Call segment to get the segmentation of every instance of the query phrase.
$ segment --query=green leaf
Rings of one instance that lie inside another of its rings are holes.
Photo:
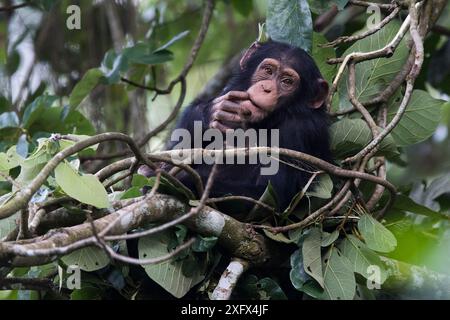
[[[158,52],[166,49],[173,45],[174,43],[187,36],[190,32],[189,30],[186,30],[180,33],[175,36],[170,40],[162,46],[155,50],[154,52]]]
[[[122,194],[120,198],[121,200],[135,198],[142,196],[141,187],[132,187],[126,191]]]
[[[8,111],[11,105],[11,103],[8,99],[3,96],[0,95],[0,114],[4,112]]]
[[[406,146],[423,141],[431,136],[435,131],[441,119],[442,113],[442,108],[444,101],[432,98],[426,91],[418,90],[414,90],[409,103],[404,114],[399,122],[392,132],[392,135],[398,146]],[[389,123],[395,115],[400,105],[400,101],[392,100],[389,109],[387,116]]]
[[[367,246],[371,249],[380,252],[390,252],[394,250],[397,245],[397,241],[394,235],[385,227],[371,216],[367,214],[363,214],[358,222],[358,229],[363,237]]]
[[[435,199],[446,193],[450,193],[450,174],[446,173],[435,179],[425,188],[425,187],[422,183],[414,185],[412,192],[411,190],[410,196],[413,200],[419,204],[423,205],[435,211],[440,210],[440,205]]]
[[[107,193],[105,189],[96,176],[89,174],[80,175],[71,165],[64,161],[57,166],[55,170],[55,179],[58,184],[67,195],[81,202],[100,208],[107,208],[109,204]]]
[[[17,154],[16,147],[17,146],[13,146],[8,149],[6,153],[0,153],[0,171],[7,171],[22,164],[24,160],[21,156]]]
[[[312,53],[311,55],[314,59],[324,79],[330,84],[331,84],[334,77],[337,71],[337,65],[331,65],[326,62],[328,58],[335,58],[336,54],[334,48],[330,47],[319,47],[319,45],[324,44],[328,42],[326,38],[322,34],[314,32],[313,37]]]
[[[84,99],[97,85],[100,79],[104,76],[101,70],[97,68],[94,68],[87,71],[84,75],[82,79],[76,84],[71,93],[69,99],[69,104],[72,109],[76,109]]]
[[[321,246],[323,247],[327,247],[329,246],[337,240],[339,236],[339,230],[335,230],[331,233],[326,232],[322,232],[322,239]]]
[[[321,174],[316,181],[313,188],[311,188],[312,190],[306,192],[307,196],[315,197],[323,199],[327,199],[331,198],[333,187],[333,183],[329,175],[327,174]]]
[[[134,187],[142,188],[142,187],[150,185],[148,184],[150,183],[148,178],[142,175],[138,174],[134,174],[132,178],[132,180],[131,185]]]
[[[128,68],[128,61],[127,57],[123,54],[116,55],[116,52],[108,54],[109,52],[105,55],[104,64],[104,66],[109,66],[107,65],[111,62],[109,61],[114,58],[112,67],[106,69],[108,70],[105,75],[106,84],[113,84],[119,82],[120,78],[120,73],[126,71]]]
[[[19,127],[19,120],[17,114],[14,112],[5,112],[0,115],[0,129],[9,128]]]
[[[185,259],[174,261],[173,260],[154,265],[144,265],[143,267],[148,276],[163,288],[177,298],[181,298],[194,286],[204,279],[204,274],[203,269],[199,264],[191,276],[187,276],[182,272],[184,263],[187,263]],[[166,232],[144,237],[139,239],[138,245],[139,257],[141,259],[146,259],[159,257],[168,253],[167,247],[171,242],[170,235]]]
[[[307,0],[269,0],[268,5],[266,24],[268,33],[271,39],[293,45],[301,48],[308,52],[311,52],[312,40],[312,19],[311,14]]]
[[[17,214],[13,214],[13,215],[7,218],[0,220],[0,240],[4,237],[5,237],[16,228],[18,224],[17,219],[18,221],[18,216]]]
[[[332,247],[324,258],[324,287],[323,298],[331,300],[349,300],[354,298],[356,283],[352,266],[346,257],[342,256],[335,247]]]
[[[366,102],[373,98],[390,83],[403,66],[409,54],[407,47],[403,38],[392,57],[385,57],[366,61],[356,64],[356,98],[362,103]],[[370,52],[382,48],[392,40],[400,27],[400,22],[393,20],[380,30],[372,35],[356,42],[345,51],[343,57],[353,52]],[[348,104],[347,81],[341,81],[339,87],[339,96],[341,100],[341,104],[345,109]],[[347,71],[343,74],[343,79],[347,79]]]
[[[270,181],[269,182],[264,192],[259,199],[259,201],[268,205],[276,209],[278,206],[277,194]],[[248,215],[248,217],[257,217],[265,215],[267,213],[267,209],[264,208],[256,204],[255,205],[252,209]]]
[[[25,109],[22,121],[24,128],[28,129],[41,115],[44,109],[50,108],[53,104],[58,98],[57,96],[53,96],[45,94],[36,98],[33,102],[28,105]]]
[[[82,270],[89,272],[95,271],[103,268],[109,264],[110,260],[108,256],[101,248],[95,247],[88,247],[79,249],[69,254],[62,257],[61,259],[67,266],[76,265]]]
[[[275,241],[283,243],[293,243],[294,241],[288,238],[282,233],[277,233],[275,234],[266,229],[263,229],[264,234],[269,238]]]
[[[99,288],[95,287],[84,287],[84,288],[73,290],[70,295],[70,300],[101,300],[104,294],[104,291]]]
[[[192,250],[196,252],[206,252],[210,250],[216,245],[218,238],[213,236],[209,237],[207,237],[199,236],[199,237],[194,243],[192,246]]]
[[[399,210],[413,213],[426,216],[431,218],[438,219],[442,219],[449,220],[450,216],[444,213],[438,212],[431,209],[425,206],[419,204],[407,196],[401,194],[397,195],[392,211],[393,210]]]
[[[52,107],[41,111],[33,123],[28,129],[30,136],[43,132],[57,132],[61,134],[68,134],[91,135],[95,134],[95,129],[87,118],[82,115],[79,111],[75,110],[70,111],[68,115],[62,120],[63,111],[64,107]]]
[[[305,272],[315,279],[323,288],[324,285],[324,280],[322,271],[321,256],[321,229],[317,227],[312,227],[303,242],[302,250],[303,260]]]
[[[344,118],[332,124],[330,128],[331,149],[335,157],[339,159],[342,159],[357,153],[367,145],[372,139],[372,134],[370,129],[364,120],[360,119],[354,119]],[[398,155],[397,147],[391,135],[389,135],[384,138],[379,147],[378,155],[384,155],[391,157]]]
[[[297,250],[291,255],[290,260],[291,268],[290,275],[290,279],[292,284],[297,290],[302,291],[303,291],[303,287],[306,282],[311,279],[305,271],[303,261],[303,257],[301,253],[301,249]]]
[[[285,294],[278,284],[279,283],[275,282],[272,278],[266,277],[257,282],[257,286],[259,290],[262,295],[261,299],[264,300],[268,299],[275,300],[287,300],[287,298]]]
[[[59,151],[61,151],[65,149],[74,145],[76,143],[92,137],[88,135],[82,135],[68,134],[66,135],[68,139],[63,139],[59,140],[59,142],[60,146]],[[96,151],[98,147],[98,144],[96,144],[83,149],[83,151],[89,150]]]
[[[363,276],[367,279],[374,280],[370,271],[370,267],[374,266],[380,270],[380,274],[379,285],[383,284],[387,277],[387,272],[380,258],[376,253],[369,249],[366,245],[353,235],[347,235],[347,237],[340,243],[339,248],[341,251],[342,255],[346,257],[351,263],[353,267],[353,271],[357,272]]]
[[[142,43],[138,43],[132,47],[127,48],[123,50],[123,55],[127,58],[129,62],[141,64],[151,65],[163,63],[169,61],[173,59],[173,53],[166,49],[159,49],[156,51],[152,51],[150,45]]]

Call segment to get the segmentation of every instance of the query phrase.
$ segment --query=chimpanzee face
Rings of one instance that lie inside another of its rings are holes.
[[[252,76],[251,87],[247,90],[250,96],[250,100],[258,107],[269,112],[273,110],[277,105],[281,97],[291,96],[300,85],[300,76],[294,69],[275,59],[271,58],[265,58],[259,65]]]
[[[249,95],[249,101],[243,104],[243,107],[252,113],[251,119],[254,123],[265,118],[268,114],[276,109],[280,105],[280,101],[293,95],[300,85],[300,75],[292,68],[285,63],[273,58],[265,58],[257,67],[251,78],[251,86],[247,91]]]

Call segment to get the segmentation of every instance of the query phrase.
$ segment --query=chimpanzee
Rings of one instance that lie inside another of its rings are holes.
[[[329,146],[328,119],[324,104],[328,91],[328,85],[321,75],[314,61],[304,50],[284,43],[270,41],[265,43],[254,43],[247,51],[240,63],[240,69],[236,72],[217,98],[206,100],[197,99],[185,110],[176,127],[186,129],[194,136],[194,121],[201,121],[203,129],[214,128],[223,133],[228,129],[279,129],[279,147],[303,152],[328,161],[332,160]],[[227,164],[219,165],[214,185],[209,197],[216,197],[228,195],[241,195],[259,199],[270,181],[276,192],[280,209],[287,207],[292,198],[307,183],[310,173],[306,170],[300,170],[282,161],[275,175],[260,175],[261,164]],[[192,166],[200,175],[205,182],[212,167],[207,164],[200,164]],[[193,183],[187,174],[179,179],[194,191]],[[170,140],[167,147],[172,150],[178,141]],[[210,142],[201,142],[203,148]]]

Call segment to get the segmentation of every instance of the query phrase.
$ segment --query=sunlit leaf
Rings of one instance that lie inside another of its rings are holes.
[[[324,287],[323,298],[331,300],[349,300],[354,298],[356,283],[352,266],[348,259],[340,254],[336,248],[332,247],[324,257],[324,268],[323,272],[324,282]]]
[[[442,108],[444,101],[432,98],[426,91],[418,90],[414,90],[406,110],[401,119],[394,129],[392,131],[392,135],[398,146],[406,146],[423,141],[431,136],[435,131],[441,119],[442,112]],[[387,116],[389,122],[396,115],[401,99],[391,101]]]
[[[187,276],[182,272],[184,263],[187,263],[185,259],[174,261],[169,261],[154,265],[145,265],[143,266],[148,276],[167,291],[177,298],[183,297],[190,289],[204,278],[204,273],[199,266],[191,276]],[[146,259],[159,257],[167,254],[170,241],[170,236],[166,233],[158,233],[160,234],[144,237],[139,239],[138,247],[140,259]]]
[[[394,250],[397,245],[397,241],[394,235],[384,226],[370,215],[366,214],[363,214],[358,222],[358,229],[363,237],[366,244],[370,249],[380,252],[390,252]]]
[[[80,175],[71,165],[65,162],[61,162],[55,169],[55,179],[58,184],[67,195],[83,203],[89,204],[99,208],[105,208],[109,206],[109,203],[107,193],[105,189],[96,176],[89,174]]]
[[[68,266],[72,266],[73,265],[78,266],[82,270],[89,272],[95,271],[103,268],[109,264],[110,260],[108,256],[101,248],[95,247],[88,247],[79,249],[69,254],[62,257],[62,261]]]
[[[347,237],[340,243],[339,247],[342,253],[351,263],[353,267],[353,271],[357,272],[366,278],[374,281],[379,280],[379,285],[383,284],[387,277],[387,273],[384,266],[379,257],[376,253],[369,249],[366,245],[353,235],[347,235]],[[375,279],[370,272],[371,267],[377,268],[380,272],[380,279]]]

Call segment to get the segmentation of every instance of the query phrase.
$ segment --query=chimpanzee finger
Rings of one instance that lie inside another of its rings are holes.
[[[219,111],[214,112],[211,119],[220,121],[237,122],[242,122],[242,119],[240,115],[235,113],[225,111],[221,110],[217,110]]]
[[[224,101],[222,101],[218,106],[220,111],[221,110],[238,114],[240,113],[241,106],[238,103],[226,100]]]
[[[222,101],[225,100],[245,100],[249,99],[249,94],[245,91],[230,91],[224,95],[217,98],[213,101],[213,103],[217,103]]]
[[[217,129],[222,132],[226,132],[226,130],[230,129],[230,128],[220,123],[219,121],[215,120],[210,123],[210,127],[214,129]]]

